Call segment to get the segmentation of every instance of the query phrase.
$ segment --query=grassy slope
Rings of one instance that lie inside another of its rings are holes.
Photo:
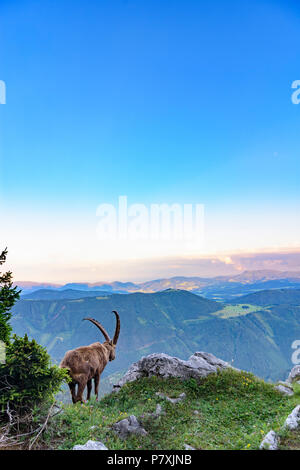
[[[238,304],[236,305],[225,305],[222,309],[217,311],[213,313],[213,315],[223,319],[235,317],[238,317],[262,311],[261,307],[259,306],[248,304]],[[263,311],[267,311],[266,309]]]
[[[199,384],[193,379],[183,382],[178,379],[160,379],[156,377],[142,379],[124,386],[118,394],[110,394],[97,403],[92,401],[88,404],[65,406],[64,413],[56,417],[45,437],[45,445],[49,448],[70,449],[76,444],[83,444],[89,439],[99,440],[105,443],[109,449],[184,449],[184,444],[188,444],[198,449],[257,449],[263,437],[270,429],[279,430],[287,416],[300,401],[300,392],[296,391],[294,397],[288,398],[278,393],[271,384],[267,384],[248,373],[229,370],[221,373],[210,375]],[[110,425],[131,414],[135,414],[148,432],[147,437],[131,437],[124,441],[115,436]],[[174,405],[156,396],[158,391],[166,394],[171,397],[176,397],[184,391],[187,395],[186,401]],[[159,402],[166,413],[156,419],[146,414],[154,412]]]

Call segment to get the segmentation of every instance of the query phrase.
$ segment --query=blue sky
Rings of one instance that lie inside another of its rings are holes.
[[[62,1],[0,0],[1,77],[7,85],[7,104],[0,107],[1,155],[1,205],[6,217],[3,232],[4,243],[10,246],[17,275],[24,277],[27,272],[36,278],[71,279],[73,266],[85,263],[81,249],[93,239],[96,206],[103,202],[116,203],[118,195],[127,195],[130,202],[150,203],[205,203],[209,238],[217,241],[208,246],[206,253],[235,251],[235,244],[222,243],[219,237],[229,240],[232,235],[248,233],[247,245],[237,243],[236,250],[279,248],[295,248],[300,229],[294,219],[299,218],[300,128],[300,107],[291,103],[291,83],[299,78],[300,44],[299,40],[300,8],[290,1],[223,1],[208,2],[185,0]],[[105,277],[101,263],[102,252],[93,250],[97,263],[93,266],[95,277]],[[50,267],[53,255],[67,259],[60,265],[60,275]],[[25,239],[29,258],[22,259]],[[36,237],[45,242],[36,252]],[[78,242],[80,256],[70,245]],[[28,261],[33,259],[36,267],[32,272]],[[88,280],[89,272],[83,270],[81,276]],[[86,233],[74,238],[85,227]],[[116,269],[110,277],[118,278]],[[134,268],[128,277],[134,278]]]

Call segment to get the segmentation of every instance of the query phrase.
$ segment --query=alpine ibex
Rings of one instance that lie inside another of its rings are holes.
[[[94,383],[96,398],[98,401],[98,393],[100,376],[109,361],[115,360],[115,349],[119,335],[120,329],[120,318],[117,311],[113,311],[116,317],[116,327],[113,340],[112,341],[103,326],[96,320],[92,318],[85,318],[82,320],[89,320],[98,327],[104,336],[105,340],[103,343],[97,342],[87,346],[83,346],[67,352],[61,362],[59,367],[68,369],[71,380],[68,384],[71,392],[73,403],[79,402],[84,402],[83,397],[83,393],[86,386],[87,386],[87,400],[89,400],[92,388],[92,379],[94,379]],[[78,387],[76,395],[76,386]]]

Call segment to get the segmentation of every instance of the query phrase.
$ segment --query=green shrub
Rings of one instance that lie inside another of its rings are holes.
[[[66,369],[61,369],[55,365],[51,365],[50,358],[46,350],[34,340],[30,341],[26,334],[23,338],[14,335],[13,340],[7,347],[6,352],[6,363],[0,366],[0,413],[4,412],[9,402],[9,408],[21,413],[29,411],[38,404],[48,399],[52,399],[55,393],[58,392],[62,383],[68,377]]]
[[[11,318],[11,308],[19,298],[20,290],[17,290],[17,287],[13,287],[12,274],[9,270],[8,272],[2,273],[0,271],[0,340],[7,344],[9,344],[10,337],[11,333],[11,327],[9,321]],[[0,266],[5,263],[7,254],[7,248],[0,253]]]

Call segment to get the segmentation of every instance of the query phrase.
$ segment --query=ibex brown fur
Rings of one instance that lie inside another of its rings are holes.
[[[67,352],[60,364],[60,367],[68,369],[71,380],[68,384],[71,392],[73,403],[79,402],[83,402],[83,393],[86,386],[87,386],[87,400],[89,400],[92,388],[92,379],[94,379],[94,383],[96,398],[98,401],[98,393],[100,376],[109,361],[115,360],[115,349],[119,335],[120,329],[120,319],[117,312],[113,311],[116,317],[116,328],[113,340],[111,340],[105,329],[97,320],[90,318],[84,318],[84,320],[89,320],[98,327],[106,339],[103,343],[97,342],[87,346],[83,346]],[[78,387],[76,394],[76,386]]]

